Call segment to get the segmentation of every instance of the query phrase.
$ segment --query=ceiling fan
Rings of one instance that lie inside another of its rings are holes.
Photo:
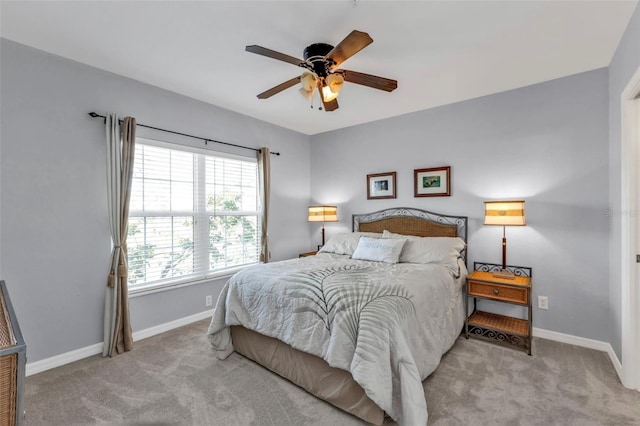
[[[365,32],[354,30],[336,46],[323,43],[311,44],[304,49],[303,60],[266,48],[255,45],[246,46],[246,51],[293,64],[307,70],[303,74],[286,81],[257,95],[258,99],[266,99],[297,84],[302,83],[301,93],[311,100],[317,87],[324,109],[328,112],[338,109],[337,97],[345,81],[389,92],[397,89],[397,81],[364,73],[336,68],[349,58],[373,42],[372,38]]]

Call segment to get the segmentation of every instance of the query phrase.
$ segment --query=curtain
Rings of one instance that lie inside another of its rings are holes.
[[[126,117],[123,121],[123,128],[121,133],[118,117],[113,114],[107,114],[106,122],[108,206],[112,241],[113,245],[105,301],[104,341],[103,356],[112,356],[131,350],[133,346],[133,341],[130,321],[128,297],[128,273],[126,240],[128,228],[128,217],[134,158],[136,120],[131,117]]]
[[[261,229],[261,243],[260,262],[268,263],[270,255],[268,241],[268,220],[270,193],[270,153],[268,148],[263,147],[257,152],[259,175],[260,195],[262,208]]]

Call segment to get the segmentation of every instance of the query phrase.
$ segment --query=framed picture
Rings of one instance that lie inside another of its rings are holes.
[[[383,199],[396,198],[396,172],[389,172],[387,173],[371,174],[367,175],[367,199]]]
[[[414,170],[414,197],[450,196],[450,166],[442,167],[422,169],[418,169]]]

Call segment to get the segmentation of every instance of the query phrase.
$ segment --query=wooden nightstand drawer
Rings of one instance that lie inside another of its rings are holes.
[[[469,294],[472,295],[477,296],[527,305],[528,301],[527,293],[528,289],[526,288],[518,288],[487,283],[474,281],[468,281],[469,289]]]
[[[528,267],[509,266],[504,268],[497,264],[474,262],[474,270],[467,276],[467,295],[473,298],[473,311],[465,321],[465,337],[469,338],[471,336],[521,348],[532,354],[532,309],[531,300],[532,284],[531,280],[532,269]],[[477,309],[477,299],[491,300],[495,302],[510,303],[526,307],[527,314],[525,319],[500,314],[487,312]],[[505,268],[514,275],[508,278],[503,275],[496,276],[492,271],[499,271]],[[465,305],[468,313],[468,296]]]

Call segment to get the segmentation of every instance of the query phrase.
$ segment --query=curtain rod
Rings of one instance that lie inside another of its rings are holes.
[[[261,149],[257,148],[253,148],[221,141],[201,137],[188,134],[160,128],[137,123],[136,126],[143,127],[164,132],[179,135],[202,140],[204,141],[206,146],[209,142],[216,143],[243,149],[252,150],[257,152],[261,152]],[[106,120],[106,117],[93,112],[87,114],[93,118],[102,118]],[[270,152],[270,154],[279,156],[281,154],[278,152]],[[122,123],[122,119],[118,121]]]

